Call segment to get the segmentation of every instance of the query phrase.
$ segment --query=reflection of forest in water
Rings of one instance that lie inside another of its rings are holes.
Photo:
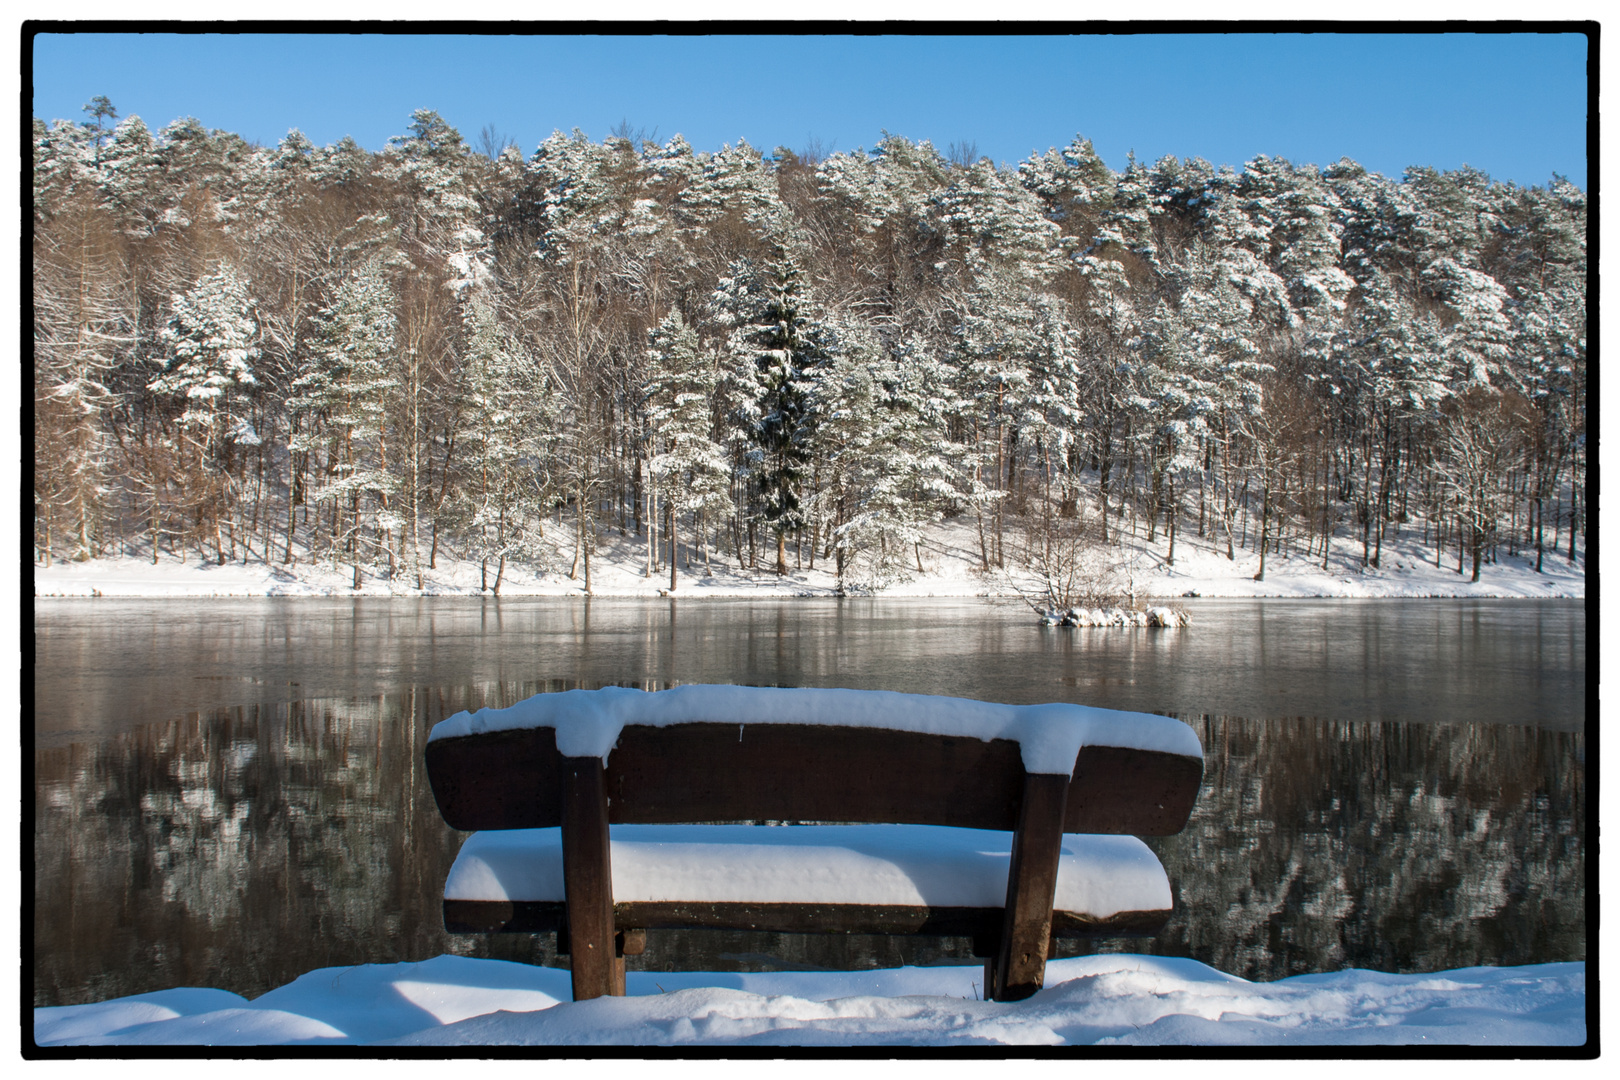
[[[438,817],[422,770],[422,749],[431,723],[462,708],[504,704],[563,683],[555,681],[420,691],[350,702],[326,700],[219,710],[36,752],[34,1004],[68,1004],[176,986],[215,986],[254,996],[320,966],[424,959],[443,952],[526,960],[553,960],[550,943],[522,937],[452,937],[441,930],[438,896],[460,838]],[[1584,735],[1503,724],[1404,724],[1202,717],[1193,721],[1206,748],[1206,780],[1191,822],[1180,836],[1153,841],[1178,891],[1177,916],[1158,939],[1100,942],[1101,949],[1187,955],[1251,980],[1354,966],[1405,972],[1585,959]],[[654,933],[636,966],[659,969],[893,965],[967,959],[969,942]]]

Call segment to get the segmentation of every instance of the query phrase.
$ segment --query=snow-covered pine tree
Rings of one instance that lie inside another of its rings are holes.
[[[812,444],[823,481],[807,509],[829,530],[841,588],[879,588],[924,570],[921,560],[922,529],[958,503],[957,475],[963,450],[948,437],[951,372],[934,357],[927,355],[915,339],[901,355],[890,355],[875,335],[856,324],[838,327],[828,361],[812,373],[812,388],[818,420]]]
[[[201,278],[186,294],[172,297],[171,314],[160,336],[167,350],[162,360],[164,371],[147,384],[154,394],[178,399],[183,408],[177,422],[185,444],[187,503],[198,529],[212,532],[219,562],[227,560],[221,527],[233,525],[232,549],[236,544],[234,512],[239,489],[241,458],[239,448],[257,446],[260,438],[252,423],[246,397],[258,385],[253,366],[258,357],[257,328],[247,282],[227,265]]]
[[[1512,360],[1515,383],[1522,387],[1536,418],[1528,439],[1526,467],[1533,481],[1529,495],[1533,519],[1528,540],[1537,550],[1537,571],[1542,572],[1547,536],[1544,518],[1549,505],[1558,506],[1562,476],[1567,465],[1580,466],[1576,451],[1584,414],[1586,331],[1586,200],[1583,193],[1559,176],[1546,187],[1521,191],[1511,212],[1511,232],[1502,252],[1500,277],[1512,296],[1509,312],[1514,324],[1515,354]]]
[[[982,570],[1005,566],[1005,503],[1016,474],[1016,420],[1024,411],[1030,380],[1027,357],[1033,343],[1033,317],[1022,282],[982,266],[975,277],[959,327],[956,393],[968,431],[970,477],[966,493],[977,517]]]
[[[293,381],[289,412],[307,415],[311,420],[291,442],[293,451],[323,449],[325,456],[324,480],[313,493],[313,501],[327,508],[327,554],[336,561],[339,555],[353,567],[353,588],[360,588],[363,570],[388,549],[385,535],[400,526],[390,502],[399,485],[389,469],[387,447],[386,396],[398,383],[391,370],[396,334],[395,294],[382,259],[371,259],[355,270],[338,288],[330,306],[319,314],[316,349],[305,371]]]
[[[407,136],[393,136],[382,158],[381,174],[396,183],[400,198],[394,215],[400,227],[400,239],[408,255],[423,261],[446,258],[457,253],[482,253],[486,242],[478,224],[480,211],[472,189],[473,156],[458,131],[432,110],[416,110]]]
[[[322,148],[312,159],[311,179],[319,188],[355,191],[363,187],[378,166],[372,155],[357,143],[351,136],[346,135],[336,143]]]
[[[129,116],[119,123],[99,153],[99,163],[94,171],[94,180],[99,190],[103,206],[113,215],[119,226],[131,237],[150,236],[162,214],[162,167],[157,145],[150,131],[139,116]]]
[[[962,259],[948,251],[949,233],[941,224],[941,197],[957,174],[927,141],[916,143],[888,134],[873,151],[831,155],[817,168],[818,211],[807,229],[814,241],[812,262],[817,290],[829,310],[850,312],[893,342],[919,333],[942,345],[950,340],[960,297],[969,287]]]
[[[1282,169],[1287,164],[1278,159],[1274,179],[1276,190],[1272,205],[1275,269],[1288,292],[1293,313],[1302,325],[1313,321],[1326,328],[1341,314],[1354,282],[1341,266],[1341,207],[1336,195],[1313,165]]]
[[[447,422],[438,388],[440,358],[459,337],[461,319],[446,293],[459,294],[493,263],[493,249],[483,229],[484,213],[476,194],[489,160],[471,152],[459,132],[433,110],[415,110],[407,135],[393,137],[379,160],[379,172],[393,196],[389,217],[397,229],[396,248],[413,269],[401,282],[397,347],[393,366],[397,383],[393,421],[399,488],[396,511],[403,523],[398,545],[413,574],[420,580],[424,554],[424,512],[438,497],[428,480],[434,469],[450,472],[450,461],[435,462],[433,434]]]
[[[729,377],[723,394],[735,433],[733,447],[750,500],[747,518],[751,536],[756,525],[763,525],[776,539],[776,573],[786,574],[786,537],[798,533],[807,523],[802,504],[814,417],[808,374],[826,358],[826,327],[811,315],[796,263],[786,255],[778,266],[766,271],[746,261],[734,265],[731,277],[722,280],[713,301],[718,319],[729,331],[726,347]]]
[[[169,124],[159,133],[158,154],[168,204],[164,215],[166,223],[190,225],[194,220],[229,222],[238,216],[243,177],[251,157],[251,148],[238,136],[228,132],[207,130],[194,118],[186,117]]]
[[[681,514],[692,515],[694,528],[723,512],[729,504],[730,467],[724,447],[712,438],[714,401],[720,377],[712,356],[701,350],[697,333],[687,325],[678,310],[672,312],[648,334],[648,373],[645,391],[651,452],[648,462],[649,475],[667,510],[666,536],[669,547],[669,590],[678,588],[678,543]]]
[[[1020,164],[1018,170],[1021,184],[1040,199],[1046,217],[1059,226],[1064,236],[1075,238],[1084,250],[1093,242],[1104,214],[1113,202],[1117,178],[1096,153],[1090,141],[1078,136],[1062,151],[1053,148]]]
[[[92,150],[92,167],[99,167],[99,152],[107,137],[106,121],[118,119],[118,111],[106,95],[97,95],[81,109],[91,118],[81,123],[81,128],[87,136]]]
[[[533,563],[540,562],[540,551],[531,541],[543,528],[538,518],[531,523],[529,511],[540,506],[549,487],[545,441],[555,419],[550,415],[551,395],[546,379],[501,323],[498,291],[492,281],[481,280],[467,288],[461,301],[462,333],[462,376],[453,426],[459,464],[455,497],[450,511],[468,543],[469,554],[480,561],[481,589],[499,595],[509,555],[521,552]],[[437,556],[437,529],[430,563]],[[489,573],[492,558],[496,563],[493,583]]]
[[[1229,441],[1243,434],[1247,420],[1259,412],[1263,399],[1259,381],[1271,367],[1259,358],[1249,299],[1229,276],[1230,265],[1216,261],[1202,243],[1195,240],[1171,268],[1177,295],[1175,306],[1162,300],[1145,321],[1134,406],[1139,412],[1138,437],[1146,441],[1142,457],[1149,462],[1149,541],[1155,539],[1158,511],[1168,511],[1169,545],[1167,560],[1173,562],[1181,492],[1187,480],[1201,476],[1201,464],[1215,451],[1225,463],[1235,458]],[[1234,505],[1230,497],[1222,498],[1223,513],[1229,520]],[[1226,487],[1233,487],[1228,471]]]
[[[1087,443],[1083,448],[1096,469],[1100,540],[1108,543],[1117,467],[1122,474],[1130,391],[1129,369],[1132,349],[1141,339],[1142,319],[1122,258],[1130,258],[1114,244],[1099,244],[1076,260],[1077,268],[1087,281],[1080,308],[1075,314],[1081,360],[1079,377],[1081,434]]]
[[[1427,168],[1408,169],[1405,185],[1415,201],[1410,227],[1420,286],[1425,298],[1441,302],[1451,311],[1444,324],[1441,349],[1451,369],[1450,377],[1457,390],[1466,386],[1501,385],[1512,348],[1512,328],[1504,310],[1508,298],[1505,290],[1482,266],[1484,248],[1499,241],[1502,233],[1503,190],[1480,171],[1466,167],[1446,174]]]
[[[1062,370],[1073,357],[1062,342],[1067,330],[1054,330],[1052,318],[1066,325],[1066,318],[1046,292],[1051,279],[1064,265],[1058,227],[1044,216],[1040,202],[1013,178],[984,160],[953,174],[951,187],[939,197],[942,227],[950,234],[950,252],[964,270],[958,313],[959,377],[956,392],[972,430],[975,464],[971,498],[979,518],[982,564],[1004,566],[1005,492],[1016,491],[1026,472],[1018,466],[1025,461],[1047,463],[1054,430],[1045,423],[1049,406],[1073,400],[1072,371]],[[991,537],[983,534],[986,511],[991,517]]]
[[[1129,157],[1125,171],[1119,175],[1113,197],[1107,209],[1101,214],[1094,245],[1103,251],[1112,248],[1114,260],[1126,263],[1128,269],[1138,266],[1148,269],[1157,268],[1159,253],[1153,226],[1156,207],[1151,175],[1147,167],[1135,160],[1134,151]]]
[[[592,562],[596,546],[599,496],[611,478],[609,452],[617,436],[610,420],[621,394],[613,359],[629,346],[629,327],[622,315],[623,294],[615,285],[624,208],[614,200],[612,149],[591,142],[577,130],[571,136],[555,133],[540,146],[529,166],[541,198],[542,230],[534,254],[545,270],[533,299],[540,309],[535,340],[561,395],[556,462],[560,480],[575,513],[576,549],[570,577],[582,570],[585,593],[593,591]]]
[[[64,120],[58,120],[49,126],[36,117],[32,126],[32,176],[33,210],[36,218],[48,217],[66,205],[72,195],[88,184],[93,187],[93,159],[96,152],[93,132]]]
[[[1257,324],[1270,327],[1288,327],[1293,319],[1288,285],[1271,264],[1271,254],[1282,239],[1277,232],[1287,209],[1285,201],[1294,184],[1293,170],[1287,161],[1261,155],[1246,163],[1241,174],[1224,167],[1206,183],[1198,205],[1205,259],[1212,259],[1222,265],[1222,276],[1245,297]]]

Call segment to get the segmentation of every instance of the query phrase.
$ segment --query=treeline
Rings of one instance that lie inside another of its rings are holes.
[[[1066,538],[1117,544],[1127,533],[1167,546],[1189,528],[1223,548],[1327,555],[1332,537],[1354,536],[1372,567],[1392,533],[1416,534],[1476,577],[1500,550],[1575,553],[1585,526],[1586,196],[1564,179],[1525,189],[1474,172],[1414,168],[1396,182],[1344,160],[1324,169],[1259,156],[1239,172],[1172,157],[1111,172],[1083,139],[1008,168],[889,135],[873,150],[820,156],[739,146],[698,154],[685,141],[555,134],[528,157],[486,128],[480,152],[428,110],[378,154],[347,140],[317,148],[296,131],[269,149],[183,119],[155,133],[98,98],[84,123],[33,121],[35,559],[96,557],[116,548],[284,562],[315,558],[416,582],[444,556],[482,561],[494,589],[508,558],[543,563],[565,521],[573,573],[590,589],[592,553],[607,529],[645,544],[647,574],[717,558],[776,571],[820,561],[854,583],[890,581],[920,567],[920,530],[948,516],[972,521],[987,571]]]

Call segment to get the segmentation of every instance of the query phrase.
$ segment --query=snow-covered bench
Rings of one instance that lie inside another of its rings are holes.
[[[1153,933],[1169,918],[1170,885],[1154,854],[1133,835],[1172,835],[1185,824],[1202,777],[1202,748],[1192,728],[1170,718],[1065,705],[1019,706],[872,691],[689,686],[654,693],[619,688],[540,695],[506,709],[457,714],[434,727],[425,751],[429,776],[442,815],[453,828],[471,831],[445,883],[444,918],[452,932],[555,932],[570,955],[575,999],[624,993],[624,953],[639,953],[647,930],[705,927],[803,932],[969,935],[986,961],[987,997],[1011,1001],[1039,990],[1055,937]],[[781,826],[735,824],[770,819],[819,823]]]

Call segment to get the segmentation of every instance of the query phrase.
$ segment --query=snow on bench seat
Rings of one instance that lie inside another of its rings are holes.
[[[799,724],[867,728],[1017,741],[1027,772],[1070,775],[1081,746],[1114,746],[1202,758],[1202,746],[1191,726],[1156,714],[1116,711],[1064,703],[1018,706],[942,696],[844,689],[780,688],[721,685],[688,685],[655,692],[616,687],[539,694],[507,708],[459,712],[434,726],[429,741],[508,730],[547,727],[555,729],[557,750],[566,757],[599,757],[606,764],[623,728],[631,724],[658,727],[690,723]]]
[[[611,830],[612,895],[616,902],[809,903],[999,909],[1006,901],[1011,833],[933,826],[861,825],[793,826],[703,825],[614,825]],[[1135,836],[1063,835],[1054,909],[1101,920],[1122,912],[1165,911],[1173,904],[1167,875],[1152,851]],[[562,901],[565,893],[559,828],[477,831],[466,840],[448,877],[443,895],[447,901]]]

